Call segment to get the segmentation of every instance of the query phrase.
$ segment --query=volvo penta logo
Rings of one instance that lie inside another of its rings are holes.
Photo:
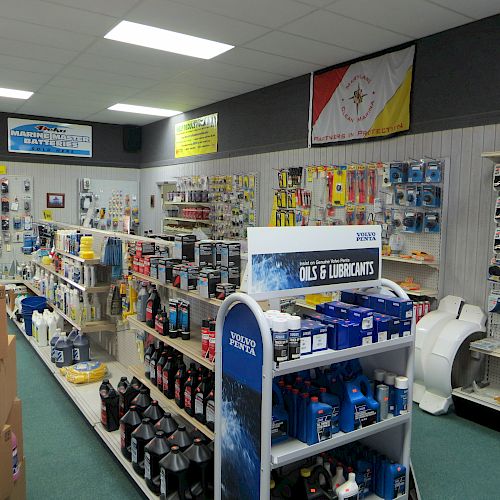
[[[256,356],[255,347],[256,349],[256,341],[238,333],[233,331],[230,331],[229,345],[243,351],[248,354],[253,355],[251,356]]]
[[[356,235],[356,241],[375,241],[376,239],[376,233],[374,232],[357,232]]]

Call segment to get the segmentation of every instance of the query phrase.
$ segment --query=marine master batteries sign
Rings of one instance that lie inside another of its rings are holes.
[[[13,118],[8,118],[8,151],[16,153],[39,154],[84,157],[92,157],[92,127],[83,125],[58,123],[54,122],[28,120]]]
[[[379,280],[381,275],[380,262],[380,226],[338,226],[330,227],[257,228],[248,232],[249,250],[249,262],[251,262],[251,272],[249,278],[249,294],[256,294],[292,291],[300,293],[313,293],[321,290],[341,288],[343,284],[357,283],[364,285]]]
[[[175,158],[179,158],[217,152],[218,148],[218,113],[208,115],[187,121],[181,122],[175,125]]]

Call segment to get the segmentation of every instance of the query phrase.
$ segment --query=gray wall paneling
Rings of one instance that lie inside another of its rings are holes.
[[[149,223],[144,225],[158,231],[161,227],[162,210],[157,183],[172,180],[177,176],[198,174],[203,175],[245,172],[257,172],[259,176],[259,225],[267,225],[272,206],[272,189],[276,184],[276,169],[282,167],[351,162],[404,160],[411,157],[418,158],[425,155],[433,157],[450,157],[446,232],[441,265],[442,295],[452,294],[461,296],[470,303],[485,307],[487,292],[487,267],[493,243],[494,222],[492,216],[496,198],[491,182],[493,163],[480,157],[482,151],[500,150],[500,124],[405,135],[383,140],[345,144],[321,148],[303,148],[226,158],[214,159],[160,167],[140,169],[141,218]],[[149,194],[155,194],[157,198],[155,210],[149,208]]]

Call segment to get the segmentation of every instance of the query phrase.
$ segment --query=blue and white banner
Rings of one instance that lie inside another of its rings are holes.
[[[92,158],[92,127],[84,125],[59,123],[55,122],[28,120],[15,118],[8,118],[8,152],[20,153],[84,157]]]
[[[271,297],[283,297],[343,289],[348,285],[352,288],[374,286],[381,279],[381,227],[373,225],[358,226],[307,227],[255,228],[248,228],[248,293],[257,299],[265,299]]]

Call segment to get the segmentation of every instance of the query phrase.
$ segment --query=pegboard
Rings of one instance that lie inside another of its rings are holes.
[[[0,177],[8,180],[8,193],[2,193],[1,197],[9,199],[9,211],[1,214],[9,219],[9,231],[0,231],[1,239],[1,249],[0,264],[2,272],[10,269],[12,262],[16,261],[19,263],[28,262],[32,256],[22,253],[23,239],[25,233],[33,234],[33,229],[25,229],[24,221],[24,217],[29,215],[33,221],[34,188],[32,176],[5,175]],[[21,219],[21,224],[20,229],[15,229],[14,220],[15,216]],[[12,210],[12,203],[17,200],[18,206],[17,210]],[[25,209],[25,202],[29,204],[29,210]]]

